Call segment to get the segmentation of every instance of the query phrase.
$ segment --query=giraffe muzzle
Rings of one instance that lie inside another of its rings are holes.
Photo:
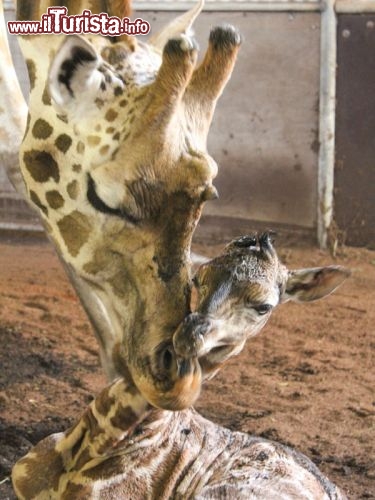
[[[182,358],[177,355],[171,342],[162,342],[155,350],[153,355],[149,358],[150,362],[143,365],[143,372],[133,373],[133,379],[137,381],[136,384],[138,389],[150,404],[161,409],[174,411],[184,409],[193,405],[199,396],[202,380],[201,368],[197,359],[193,357],[187,358]],[[131,371],[137,370],[136,366],[132,365]],[[148,369],[144,370],[146,365],[148,365]]]
[[[160,377],[162,378],[166,377],[176,379],[182,378],[193,374],[195,371],[195,364],[192,359],[195,355],[189,356],[179,356],[172,344],[169,344],[161,350],[156,356],[158,369],[157,370],[156,378]]]
[[[205,315],[198,313],[190,313],[184,320],[178,328],[173,337],[173,345],[177,355],[180,360],[184,360],[199,356],[204,351],[205,337],[213,329],[212,321]]]

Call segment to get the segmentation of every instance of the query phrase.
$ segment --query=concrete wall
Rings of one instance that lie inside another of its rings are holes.
[[[245,38],[233,76],[219,102],[209,138],[209,150],[220,166],[220,172],[216,182],[221,199],[206,205],[205,215],[261,221],[270,225],[277,223],[313,228],[316,224],[317,180],[317,148],[319,69],[320,14],[311,12],[300,13],[230,12],[203,12],[194,26],[203,55],[207,43],[210,27],[227,21],[239,28]],[[154,32],[178,14],[174,12],[157,12],[143,11],[138,14],[149,21]],[[21,79],[25,82],[24,65],[18,57],[15,64],[20,70]]]
[[[216,183],[221,197],[217,202],[208,204],[205,210],[206,214],[296,225],[310,228],[316,225],[318,126],[320,13],[204,12],[195,24],[195,32],[203,53],[211,26],[228,22],[239,28],[245,38],[233,76],[218,104],[209,140],[209,150],[220,165],[220,173]],[[150,21],[153,32],[177,14],[169,12],[157,13],[142,12],[141,17]]]

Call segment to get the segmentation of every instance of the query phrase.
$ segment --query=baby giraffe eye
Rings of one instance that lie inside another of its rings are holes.
[[[271,311],[272,309],[272,305],[270,304],[260,304],[262,305],[255,306],[253,307],[258,314],[260,315],[264,315]]]

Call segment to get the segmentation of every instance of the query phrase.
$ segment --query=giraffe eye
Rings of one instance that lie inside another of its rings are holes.
[[[272,305],[270,304],[260,304],[262,305],[255,306],[253,307],[256,312],[260,315],[264,315],[271,311],[272,309]]]

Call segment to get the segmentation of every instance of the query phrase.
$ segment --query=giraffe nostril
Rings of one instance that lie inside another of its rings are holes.
[[[170,379],[171,375],[174,377],[177,372],[177,364],[176,355],[172,345],[168,342],[169,343],[164,342],[157,348],[155,354],[152,359],[151,368],[152,375],[156,380],[163,381]]]
[[[172,367],[174,359],[173,353],[172,353],[170,348],[167,348],[162,355],[162,362],[163,368],[167,371],[169,371]]]

